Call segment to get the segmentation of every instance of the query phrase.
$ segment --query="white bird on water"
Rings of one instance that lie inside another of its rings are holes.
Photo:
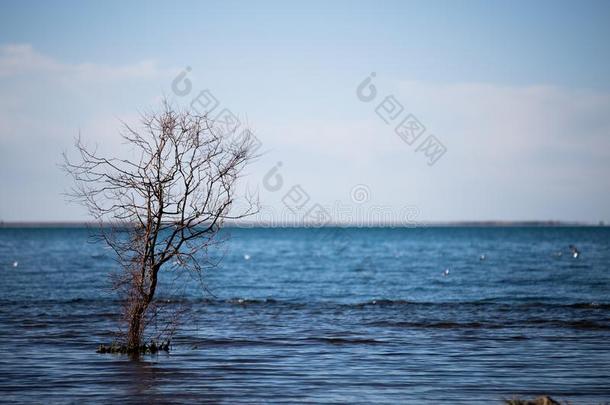
[[[443,274],[444,276],[448,276],[449,274],[449,270],[448,268],[444,270]]]
[[[13,263],[13,267],[17,267],[19,263],[17,262],[19,261],[14,261]]]

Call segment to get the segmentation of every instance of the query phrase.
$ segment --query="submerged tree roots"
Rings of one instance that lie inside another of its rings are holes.
[[[507,400],[504,401],[508,405],[559,405],[561,404],[549,396],[545,395],[532,400],[525,400],[516,398]]]
[[[105,354],[105,353],[118,354],[129,354],[133,355],[144,354],[155,354],[162,351],[165,352],[170,352],[170,340],[157,344],[153,341],[149,344],[145,344],[135,347],[130,347],[126,345],[113,342],[112,344],[108,346],[101,344],[95,352]]]

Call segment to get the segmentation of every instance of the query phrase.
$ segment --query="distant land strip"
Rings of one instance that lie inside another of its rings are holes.
[[[287,223],[277,224],[269,222],[265,222],[227,221],[223,226],[230,228],[332,228],[336,227],[343,228],[414,228],[437,227],[594,227],[608,227],[603,221],[596,223],[550,220],[540,221],[536,220],[514,221],[489,220],[487,221],[420,221],[416,223],[408,224],[397,222],[380,222],[368,224],[348,223],[331,222],[321,225],[313,223]],[[130,227],[130,223],[105,223],[81,221],[0,221],[0,228],[72,228],[111,227]]]

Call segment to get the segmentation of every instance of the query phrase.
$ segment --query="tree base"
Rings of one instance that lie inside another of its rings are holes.
[[[515,399],[505,400],[506,405],[560,405],[560,403],[556,401],[549,396],[545,395],[532,400],[524,400],[516,398]]]
[[[130,347],[123,344],[119,344],[114,342],[109,346],[101,344],[97,348],[96,353],[100,353],[104,354],[108,353],[113,354],[155,354],[162,351],[165,352],[170,352],[170,342],[169,340],[158,345],[154,341],[149,344],[144,344],[140,346],[136,347]]]

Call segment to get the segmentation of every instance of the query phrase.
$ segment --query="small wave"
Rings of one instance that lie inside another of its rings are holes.
[[[277,304],[278,302],[277,300],[269,298],[265,299],[256,299],[236,298],[232,298],[224,301],[222,301],[229,304],[246,305],[251,305],[272,304]]]
[[[76,304],[93,304],[106,305],[110,303],[120,303],[120,299],[108,297],[88,298],[78,298],[80,297],[64,299],[37,299],[28,297],[26,298],[17,300],[13,299],[0,299],[0,306],[11,306],[32,307],[36,307],[49,305]]]
[[[267,346],[274,345],[274,343],[266,340],[255,340],[235,338],[236,339],[225,338],[227,339],[219,338],[200,339],[193,337],[190,338],[186,337],[181,340],[187,342],[189,346],[198,348],[199,347],[222,347],[226,346],[230,347],[247,346]],[[182,343],[180,340],[178,343]]]
[[[375,299],[377,300],[373,300],[361,303],[355,304],[357,306],[361,307],[374,306],[378,306],[382,307],[387,306],[400,306],[405,305],[412,304],[413,302],[405,300],[380,299],[379,299]]]
[[[356,345],[360,344],[365,345],[371,345],[383,343],[379,341],[374,339],[360,338],[350,338],[328,337],[318,337],[314,338],[305,339],[308,341],[312,341],[325,343],[335,345]]]
[[[381,307],[398,306],[411,306],[415,305],[420,306],[456,307],[466,306],[476,307],[483,306],[481,307],[489,306],[513,308],[563,308],[586,309],[610,309],[610,303],[595,303],[585,302],[575,303],[553,302],[546,302],[538,300],[528,299],[511,300],[499,299],[486,299],[470,301],[441,301],[437,302],[425,301],[418,301],[383,299],[377,299],[369,301],[353,304],[346,304],[350,306],[363,307],[370,307],[377,306]]]
[[[610,303],[600,303],[592,302],[590,303],[580,303],[568,304],[565,306],[578,309],[610,309]]]
[[[475,322],[431,321],[375,321],[367,323],[368,326],[396,328],[414,328],[447,329],[497,329],[526,327],[534,325],[548,327],[571,328],[587,330],[610,330],[610,325],[589,320],[571,320],[549,319],[523,319],[519,320],[498,322]]]
[[[197,297],[185,297],[181,298],[169,297],[160,297],[156,300],[158,304],[175,305],[225,305],[249,307],[259,305],[289,307],[293,308],[314,307],[370,309],[378,308],[407,307],[455,309],[464,308],[483,308],[487,307],[507,311],[532,308],[549,309],[598,310],[610,310],[610,302],[547,302],[539,300],[525,299],[510,300],[505,298],[487,299],[468,301],[416,301],[401,299],[392,299],[384,298],[352,303],[329,301],[282,300],[271,298],[254,298],[236,297],[224,299]],[[33,308],[57,305],[78,305],[107,307],[111,305],[116,305],[122,303],[118,298],[110,296],[105,297],[87,298],[79,297],[63,299],[0,299],[0,308],[6,309],[7,307],[16,306],[23,308]]]
[[[369,326],[386,327],[411,328],[427,328],[450,329],[460,329],[465,328],[469,329],[488,328],[497,328],[502,327],[502,325],[489,323],[471,322],[453,322],[449,321],[433,322],[420,322],[398,321],[376,321],[368,323]]]
[[[592,266],[588,264],[572,264],[574,263],[570,264],[567,267],[571,269],[592,269]]]
[[[587,320],[577,320],[575,321],[567,321],[563,323],[567,326],[578,329],[593,330],[610,330],[610,324],[603,324],[598,322]]]

